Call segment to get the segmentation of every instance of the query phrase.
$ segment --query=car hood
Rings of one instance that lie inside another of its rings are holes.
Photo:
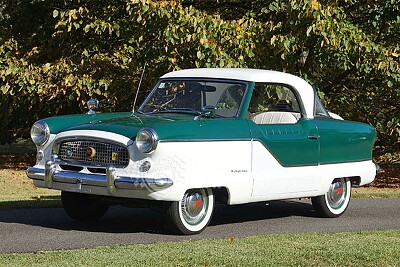
[[[125,112],[121,113],[99,113],[91,115],[87,114],[61,116],[45,119],[52,133],[55,134],[68,131],[79,130],[92,130],[116,133],[132,139],[136,136],[139,130],[146,127],[154,129],[161,140],[192,140],[215,139],[226,139],[249,138],[249,133],[247,120],[239,118],[209,118],[205,117],[195,120],[195,115],[191,114],[177,113],[160,113],[147,115],[136,113]]]

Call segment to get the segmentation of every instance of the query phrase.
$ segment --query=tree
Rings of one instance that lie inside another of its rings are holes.
[[[9,126],[9,132],[0,138],[4,142],[6,136],[16,137],[26,135],[26,129],[34,120],[52,113],[59,114],[83,111],[85,101],[92,96],[99,98],[105,110],[124,110],[131,109],[133,97],[144,61],[150,63],[140,98],[145,95],[156,78],[169,70],[193,67],[248,67],[281,70],[302,76],[316,87],[328,108],[349,119],[361,120],[376,126],[379,132],[379,153],[399,151],[400,120],[399,111],[400,82],[398,32],[400,20],[399,8],[395,1],[317,1],[313,0],[291,1],[270,0],[266,1],[245,1],[227,0],[202,2],[192,0],[170,1],[130,0],[85,1],[35,0],[29,1],[7,1],[0,20],[0,83],[2,110],[0,121]],[[29,118],[20,114],[33,114]]]

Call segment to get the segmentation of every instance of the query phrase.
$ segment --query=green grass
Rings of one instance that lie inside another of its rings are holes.
[[[353,188],[352,191],[352,198],[400,198],[400,188],[385,188],[365,187],[362,187],[358,188]]]
[[[40,188],[35,187],[31,179],[27,178],[25,171],[12,169],[0,169],[0,209],[28,208],[51,207],[57,207],[61,206],[60,195],[59,191]]]
[[[312,233],[302,234],[269,235],[236,239],[190,241],[171,243],[162,243],[146,245],[130,245],[103,247],[87,249],[41,252],[24,254],[0,254],[0,266],[181,266],[295,266],[400,266],[400,230],[391,230],[389,231],[354,232],[347,233],[321,234]]]
[[[9,144],[4,144],[0,145],[0,155],[10,155],[27,154],[31,154],[35,155],[36,153],[36,147],[33,142],[29,139],[22,139],[24,140],[19,140],[15,143]]]

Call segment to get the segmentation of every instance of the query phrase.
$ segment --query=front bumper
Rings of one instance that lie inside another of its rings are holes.
[[[75,191],[80,191],[83,186],[92,186],[106,188],[108,192],[108,195],[114,195],[118,189],[137,190],[145,190],[151,192],[159,191],[170,187],[173,185],[173,181],[168,178],[149,178],[133,177],[117,176],[117,168],[110,166],[105,168],[107,175],[66,171],[57,170],[58,163],[55,161],[47,161],[44,169],[35,167],[31,167],[27,169],[27,176],[32,179],[44,181],[44,187],[59,189],[59,186],[53,186],[54,183],[72,184]]]

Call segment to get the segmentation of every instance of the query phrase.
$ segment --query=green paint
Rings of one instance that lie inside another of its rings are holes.
[[[245,139],[250,140],[250,134],[247,122],[247,120],[242,118],[203,118],[198,120],[193,120],[182,122],[174,122],[156,125],[153,126],[160,138],[160,140],[169,141],[196,140],[196,141],[203,140],[205,141],[210,140],[241,140]]]
[[[66,129],[67,130],[92,130],[105,131],[114,133],[118,134],[134,139],[136,135],[139,130],[145,127],[150,127],[154,128],[159,125],[171,125],[182,122],[192,121],[194,117],[193,115],[183,114],[162,114],[144,115],[130,112],[128,116],[124,116],[107,119],[100,120],[96,120],[91,122]]]
[[[54,117],[45,119],[49,126],[52,134],[56,134],[64,131],[75,130],[94,130],[110,132],[122,135],[133,139],[139,130],[145,127],[151,127],[156,131],[160,139],[168,141],[175,140],[207,140],[214,139],[218,140],[229,139],[250,139],[250,135],[247,123],[245,119],[237,118],[214,118],[202,117],[196,120],[194,115],[190,114],[174,113],[163,113],[148,115],[126,112],[124,113],[113,113],[89,115],[85,114]]]
[[[260,141],[284,167],[292,166],[313,165],[357,161],[370,160],[372,156],[372,146],[376,136],[375,129],[368,125],[356,122],[327,119],[301,119],[295,124],[280,124],[258,125],[251,121],[244,118],[251,97],[245,97],[242,110],[238,118],[215,118],[201,117],[195,121],[195,115],[178,113],[163,113],[148,115],[127,112],[119,113],[100,113],[92,115],[85,114],[54,117],[45,119],[54,134],[64,131],[73,130],[95,130],[116,133],[134,139],[137,133],[141,128],[150,127],[156,131],[161,141],[190,141],[233,140],[248,140],[252,138],[256,141]],[[254,85],[250,83],[247,96],[251,95]],[[320,136],[320,139],[309,139],[308,136]]]
[[[257,125],[250,121],[249,122],[253,138],[260,141],[274,156],[284,167],[296,166],[324,164],[371,160],[372,156],[372,148],[376,135],[374,128],[366,124],[356,122],[328,119],[300,119],[297,124]],[[320,136],[320,139],[309,139],[308,136]]]
[[[103,120],[119,117],[129,116],[132,113],[126,112],[121,112],[119,113],[108,113],[86,114],[79,114],[60,116],[43,119],[49,126],[51,133],[56,134],[70,127],[87,123],[94,121]]]
[[[285,166],[318,165],[319,144],[318,140],[308,139],[308,136],[317,134],[317,130],[312,120],[305,119],[301,119],[297,124],[272,124],[258,125],[251,121],[249,123],[253,138],[260,141],[274,156],[279,161],[281,165]]]
[[[327,119],[314,119],[314,122],[318,129],[319,135],[321,136],[319,140],[320,144],[320,163],[322,164],[336,162],[356,161],[369,160],[372,158],[372,147],[376,137],[375,129],[369,125],[357,122]]]
[[[255,84],[254,82],[248,82],[246,95],[245,95],[243,100],[241,109],[238,117],[245,118],[247,113],[248,109],[250,103],[254,88]]]

